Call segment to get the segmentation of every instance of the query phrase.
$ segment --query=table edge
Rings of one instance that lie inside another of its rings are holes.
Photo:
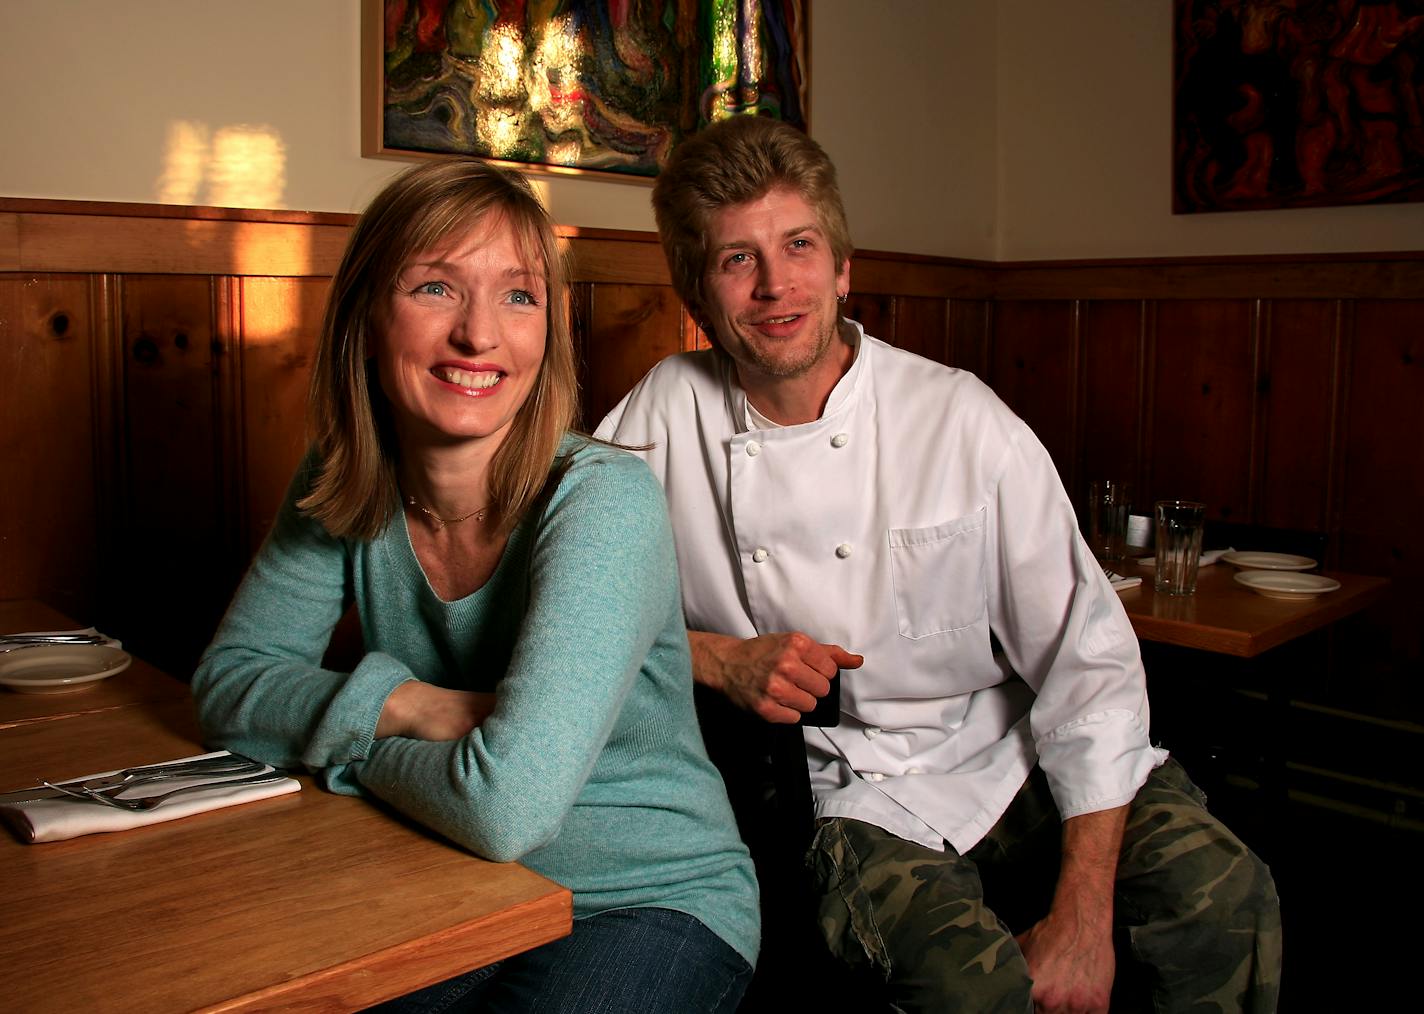
[[[337,1004],[354,999],[362,1007],[379,1003],[567,936],[572,930],[572,892],[552,881],[547,881],[550,889],[545,895],[446,929],[416,941],[407,941],[198,1009],[206,1014],[268,1011],[297,1002],[306,1005],[326,1001]],[[470,959],[461,967],[442,968],[431,975],[410,976],[411,969],[455,947]],[[393,978],[378,973],[388,966],[402,970],[406,980],[395,994],[382,986]]]

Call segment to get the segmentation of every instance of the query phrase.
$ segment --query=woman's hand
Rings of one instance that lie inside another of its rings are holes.
[[[416,680],[408,680],[395,689],[388,697],[377,724],[375,735],[377,739],[396,736],[429,741],[447,741],[460,739],[480,724],[494,710],[495,698],[494,694],[446,689]]]

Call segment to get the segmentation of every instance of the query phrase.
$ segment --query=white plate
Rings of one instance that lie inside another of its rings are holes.
[[[1235,551],[1223,554],[1221,559],[1239,568],[1274,571],[1303,571],[1312,569],[1317,566],[1317,562],[1309,557],[1269,552]]]
[[[132,661],[131,656],[118,648],[104,645],[39,645],[9,650],[0,654],[0,684],[20,693],[64,693],[77,691],[117,674],[128,668]]]
[[[1289,572],[1278,572],[1255,570],[1241,570],[1234,575],[1235,581],[1262,595],[1273,598],[1292,600],[1302,600],[1339,589],[1339,581],[1317,575]]]

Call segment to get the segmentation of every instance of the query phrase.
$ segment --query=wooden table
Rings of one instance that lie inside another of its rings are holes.
[[[22,694],[0,687],[0,729],[136,704],[184,700],[188,697],[188,685],[138,658],[134,658],[132,665],[121,673],[73,692],[57,694]],[[71,630],[86,627],[36,599],[0,601],[0,634],[44,630]]]
[[[571,931],[571,892],[517,865],[484,862],[370,801],[326,793],[303,775],[301,792],[147,827],[44,844],[23,844],[8,829],[0,832],[0,991],[4,1009],[31,1012],[122,1009],[146,1011],[355,1010],[556,939]],[[201,753],[191,700],[186,698],[83,711],[0,729],[0,789]]]
[[[1241,658],[1250,671],[1244,675],[1265,682],[1266,721],[1248,737],[1261,788],[1260,812],[1269,815],[1259,841],[1252,846],[1268,858],[1287,844],[1278,837],[1289,795],[1287,726],[1296,670],[1272,650],[1360,611],[1384,598],[1389,582],[1386,578],[1334,572],[1324,574],[1340,582],[1340,589],[1304,600],[1281,600],[1260,595],[1233,580],[1238,569],[1221,562],[1199,571],[1196,593],[1187,597],[1155,593],[1152,568],[1129,564],[1119,569],[1131,576],[1143,576],[1142,585],[1118,593],[1140,640]],[[1221,664],[1195,666],[1213,674],[1192,688],[1169,660],[1165,673],[1149,663],[1149,689],[1153,694],[1154,718],[1163,718],[1170,749],[1189,758],[1197,751],[1196,764],[1188,763],[1200,781],[1217,773],[1201,767],[1216,767],[1221,742],[1200,742],[1201,730],[1211,727],[1233,700],[1220,678]]]
[[[1130,576],[1143,576],[1142,585],[1118,593],[1139,639],[1249,658],[1362,610],[1382,598],[1389,583],[1386,578],[1331,572],[1323,574],[1340,582],[1341,589],[1305,600],[1289,601],[1265,597],[1235,582],[1236,568],[1220,563],[1200,569],[1196,593],[1188,597],[1159,594],[1153,589],[1153,569],[1130,564],[1122,569]]]

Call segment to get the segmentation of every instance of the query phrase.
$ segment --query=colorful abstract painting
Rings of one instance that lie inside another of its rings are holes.
[[[363,153],[396,156],[465,153],[552,171],[593,170],[635,178],[654,177],[679,139],[721,117],[742,113],[769,115],[805,128],[807,119],[807,0],[367,0],[363,30],[368,48],[379,36],[378,88],[367,86],[368,111]]]
[[[1424,0],[1175,0],[1174,212],[1181,213],[1424,200]]]

